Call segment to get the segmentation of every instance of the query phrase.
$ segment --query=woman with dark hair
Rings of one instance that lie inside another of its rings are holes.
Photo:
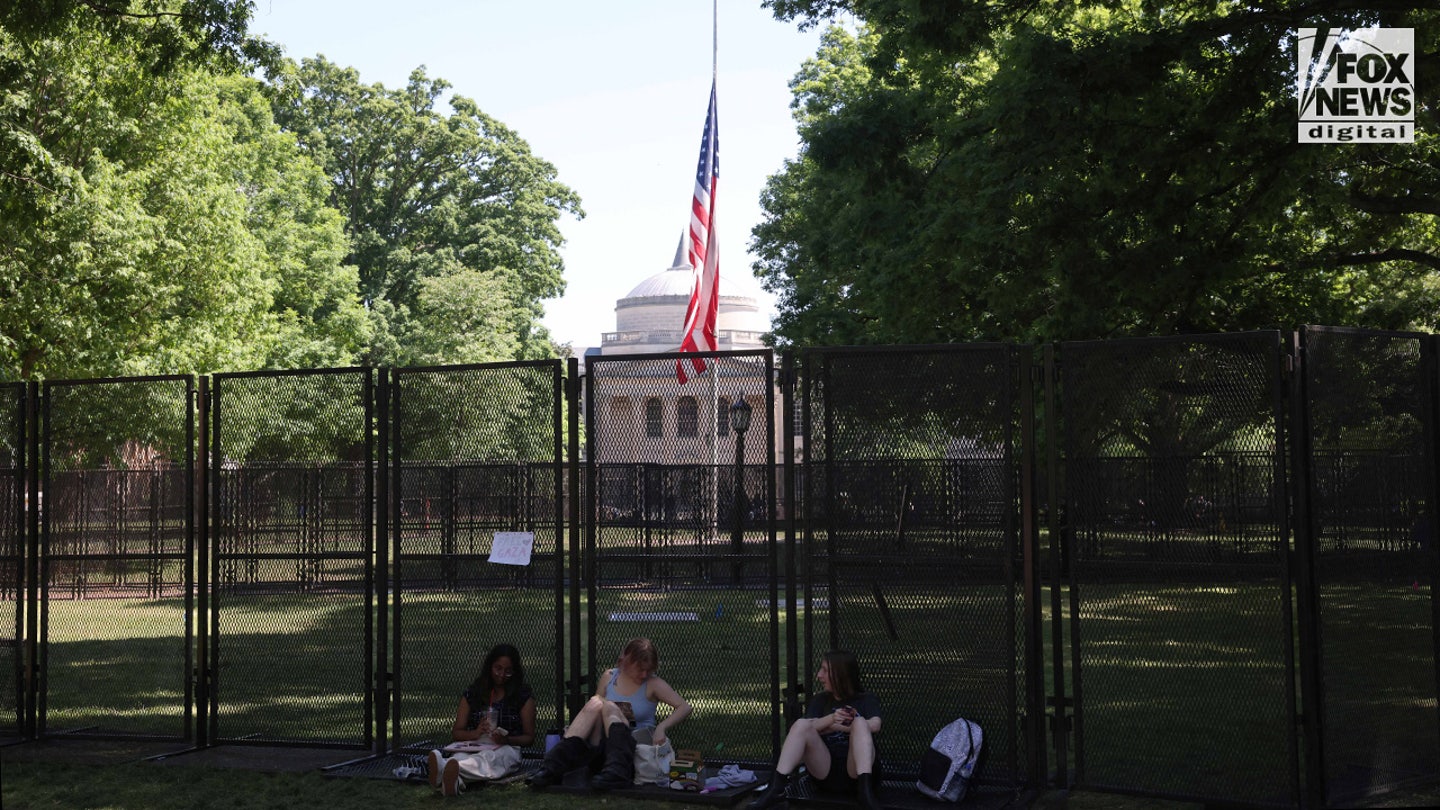
[[[519,765],[519,748],[531,744],[535,738],[536,703],[532,689],[525,680],[524,669],[518,649],[511,643],[499,643],[490,650],[473,682],[461,695],[451,733],[454,742],[490,743],[500,748],[467,753],[447,759],[442,751],[431,751],[429,758],[429,778],[432,786],[448,795],[454,795],[463,789],[465,779],[478,780],[492,777],[497,763]]]
[[[877,697],[863,690],[857,658],[847,651],[834,650],[824,654],[816,677],[822,689],[811,701],[803,717],[792,724],[784,742],[770,782],[762,794],[748,805],[749,810],[769,808],[783,801],[790,777],[802,763],[821,791],[855,796],[858,806],[871,810],[880,808],[874,792],[878,777],[874,737],[881,729],[880,706]]]
[[[633,783],[636,742],[633,731],[650,729],[650,744],[661,745],[667,740],[667,730],[683,720],[691,713],[691,706],[665,681],[655,674],[658,664],[658,650],[649,638],[633,638],[623,647],[615,667],[606,671],[595,693],[581,709],[567,728],[563,740],[547,753],[540,769],[528,782],[533,788],[542,789],[560,781],[568,771],[583,764],[602,764],[589,783],[592,789],[607,790],[627,786]],[[658,719],[656,710],[662,702],[671,708],[665,719]]]

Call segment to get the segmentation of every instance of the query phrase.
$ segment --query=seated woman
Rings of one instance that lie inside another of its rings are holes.
[[[518,649],[508,642],[494,645],[486,656],[480,672],[461,696],[451,734],[455,742],[471,741],[486,742],[501,746],[498,750],[463,753],[449,759],[438,749],[429,754],[429,778],[431,785],[449,797],[463,790],[466,778],[472,781],[493,778],[497,770],[512,768],[520,763],[520,747],[530,745],[535,739],[536,703],[532,689],[525,680],[524,670]]]
[[[539,789],[558,783],[568,771],[580,765],[603,762],[603,766],[590,782],[591,789],[608,790],[631,785],[634,777],[635,740],[631,729],[652,729],[652,743],[659,746],[666,740],[667,732],[691,713],[691,706],[667,683],[654,673],[658,666],[658,653],[650,638],[635,638],[625,644],[615,667],[606,671],[597,690],[571,722],[562,741],[547,753],[540,769],[529,781],[530,786]],[[672,708],[667,717],[657,722],[656,708],[661,702]]]
[[[804,716],[792,725],[783,744],[771,781],[761,796],[748,805],[749,810],[771,807],[782,802],[791,775],[803,763],[821,791],[855,796],[857,805],[868,810],[877,810],[880,806],[873,792],[878,779],[874,737],[882,728],[878,698],[862,689],[858,660],[850,652],[835,650],[824,655],[816,677],[823,691],[811,700]]]

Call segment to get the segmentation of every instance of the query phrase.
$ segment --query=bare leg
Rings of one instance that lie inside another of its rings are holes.
[[[803,761],[813,778],[823,780],[828,776],[832,765],[829,752],[815,727],[817,721],[803,717],[792,724],[782,745],[781,751],[769,783],[762,793],[747,806],[746,810],[768,810],[786,799],[787,786],[792,775]]]
[[[578,737],[596,745],[600,738],[602,729],[601,722],[606,701],[597,696],[592,696],[577,714],[565,731],[565,737]]]
[[[598,744],[611,724],[615,722],[628,723],[619,707],[614,703],[597,696],[592,696],[577,714],[565,733],[565,737],[579,737],[594,745]]]
[[[847,772],[853,779],[861,774],[872,774],[875,757],[874,741],[869,727],[863,718],[858,717],[853,721],[851,730],[849,753],[847,761]]]
[[[782,747],[776,766],[776,771],[785,775],[793,774],[802,761],[813,778],[823,780],[829,773],[831,764],[829,752],[815,727],[814,720],[803,718],[796,721],[790,728]]]

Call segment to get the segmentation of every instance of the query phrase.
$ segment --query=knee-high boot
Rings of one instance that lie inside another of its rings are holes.
[[[584,763],[590,754],[590,747],[583,738],[575,737],[566,737],[546,754],[539,770],[527,780],[527,784],[534,789],[543,789],[561,781],[566,773]]]
[[[786,799],[786,792],[791,775],[781,773],[774,770],[767,786],[761,794],[747,805],[747,810],[764,810],[779,804]]]
[[[590,786],[596,790],[610,790],[633,785],[636,743],[628,724],[617,722],[610,724],[606,741],[606,754],[604,767],[591,779]]]

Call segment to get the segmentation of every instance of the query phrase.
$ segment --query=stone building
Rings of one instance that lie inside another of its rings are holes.
[[[728,411],[736,396],[743,395],[753,408],[755,428],[747,436],[745,462],[758,463],[764,460],[763,417],[766,384],[762,365],[725,359],[714,377],[694,378],[682,387],[675,378],[673,362],[637,362],[631,375],[607,362],[607,376],[594,392],[596,409],[605,409],[601,418],[590,423],[600,430],[601,461],[608,463],[723,464],[734,460],[735,440],[728,423]],[[616,330],[602,334],[601,347],[587,351],[587,357],[677,352],[683,336],[683,325],[693,286],[693,272],[685,254],[685,238],[683,234],[670,268],[644,279],[615,304]],[[717,320],[718,349],[722,351],[764,349],[763,335],[770,329],[753,280],[745,273],[721,275]],[[713,414],[714,423],[701,414]]]

